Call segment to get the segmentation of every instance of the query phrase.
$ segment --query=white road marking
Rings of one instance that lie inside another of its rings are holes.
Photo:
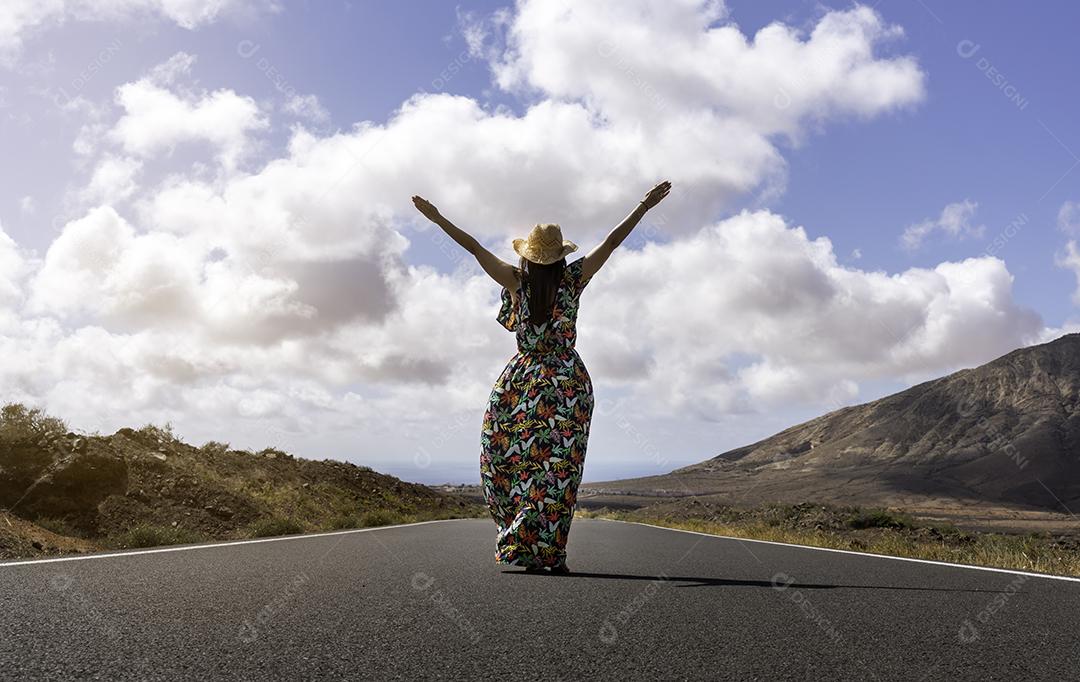
[[[175,552],[271,542],[307,539],[373,531],[451,521],[463,519],[440,519],[427,521],[318,533],[283,536],[192,545],[162,547],[149,549],[99,553],[73,556],[0,562],[0,569],[16,566],[101,559],[161,553]]]
[[[0,568],[28,565],[90,560],[215,548],[252,544],[315,538],[382,530],[472,519],[441,519],[421,522],[328,532],[180,546],[172,546],[148,549],[39,559],[0,562]],[[713,534],[645,523],[595,517],[591,520],[598,520],[630,524],[715,538],[784,546],[846,554],[865,557],[887,559],[994,572],[1074,582],[1080,582],[1080,577],[1062,576],[1001,568],[972,565],[839,549]]]
[[[839,549],[738,537],[707,533],[645,523],[598,517],[593,517],[599,520],[639,525],[673,531],[701,535],[708,537],[776,545],[847,554],[866,557],[879,558],[930,564],[960,568],[1004,573],[1075,582],[1080,582],[1080,577],[1062,576],[1042,573],[1028,572],[995,567],[989,567],[932,560]]]

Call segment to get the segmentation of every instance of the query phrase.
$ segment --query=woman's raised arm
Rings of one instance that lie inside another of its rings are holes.
[[[414,204],[422,214],[445,231],[457,243],[474,256],[484,271],[498,283],[513,292],[517,291],[517,280],[514,267],[509,263],[497,257],[488,250],[473,237],[459,228],[439,213],[438,209],[425,199],[415,194],[412,198]]]
[[[611,231],[604,240],[585,256],[582,266],[582,277],[586,280],[592,277],[603,265],[614,250],[619,246],[635,227],[647,211],[660,202],[670,191],[671,183],[665,180],[659,183],[647,193],[645,197],[625,219]]]

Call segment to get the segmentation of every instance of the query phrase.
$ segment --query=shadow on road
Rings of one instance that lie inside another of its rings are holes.
[[[962,589],[881,585],[845,585],[823,584],[782,583],[776,584],[771,581],[759,580],[741,580],[721,578],[675,576],[658,576],[585,572],[575,571],[565,576],[554,576],[544,573],[527,573],[523,571],[505,570],[501,573],[512,575],[542,576],[550,578],[597,578],[606,579],[659,581],[691,584],[677,585],[681,587],[721,586],[766,587],[777,589],[797,588],[804,589],[865,589],[930,591],[953,592],[998,593],[1004,590]]]

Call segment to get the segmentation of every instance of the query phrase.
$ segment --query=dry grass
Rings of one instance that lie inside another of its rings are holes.
[[[258,451],[232,449],[228,442],[210,440],[199,448],[183,442],[169,423],[122,429],[111,435],[71,433],[64,421],[19,403],[0,404],[0,448],[4,455],[0,474],[0,508],[17,513],[0,535],[0,557],[9,558],[108,548],[140,547],[209,541],[221,541],[401,524],[435,519],[480,516],[487,512],[482,504],[378,473],[370,468],[333,460],[311,461],[270,446]]]
[[[600,510],[592,512],[580,510],[580,516],[642,522],[660,526],[726,536],[863,552],[868,553],[942,561],[978,566],[1003,568],[1069,576],[1080,576],[1080,551],[1046,534],[1015,535],[961,532],[947,527],[920,526],[909,521],[910,525],[893,525],[886,522],[861,528],[850,527],[846,530],[824,530],[797,528],[751,520],[733,521],[687,518],[651,517],[633,512]],[[933,531],[918,533],[911,532],[919,529]],[[878,512],[869,512],[869,517],[875,517]]]
[[[146,548],[171,545],[199,543],[209,540],[205,536],[189,529],[174,527],[145,524],[141,524],[121,534],[108,539],[107,544],[113,548],[120,549]]]
[[[47,442],[63,437],[68,431],[68,426],[63,420],[48,415],[41,408],[29,408],[20,403],[6,403],[0,409],[0,442],[17,442],[27,440],[42,440]]]

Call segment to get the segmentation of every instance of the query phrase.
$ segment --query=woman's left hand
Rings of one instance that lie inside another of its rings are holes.
[[[441,216],[438,210],[435,206],[419,195],[414,195],[412,198],[414,204],[421,213],[431,221],[436,222]]]

